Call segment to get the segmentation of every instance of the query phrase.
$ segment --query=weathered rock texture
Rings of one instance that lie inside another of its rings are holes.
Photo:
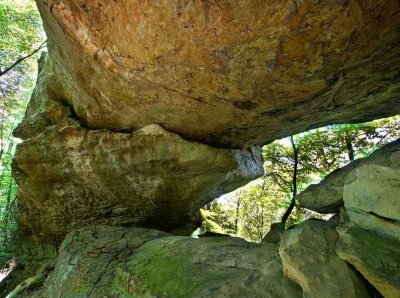
[[[367,163],[356,168],[348,175],[343,192],[344,203],[345,207],[341,212],[342,225],[337,228],[339,235],[336,252],[342,259],[351,264],[385,297],[400,297],[400,291],[400,198],[399,194],[400,188],[400,152],[399,148],[390,155],[385,165]]]
[[[167,230],[185,224],[193,213],[206,203],[224,193],[231,191],[263,174],[263,163],[260,150],[254,147],[247,149],[220,149],[199,143],[186,141],[178,135],[167,131],[157,125],[148,125],[141,129],[131,133],[117,133],[106,130],[88,130],[72,118],[63,117],[59,124],[46,127],[39,133],[20,144],[14,159],[14,174],[19,187],[18,195],[19,223],[22,229],[32,233],[61,240],[72,227],[96,223],[103,223],[121,225],[135,224],[150,227],[157,227]],[[23,124],[17,132],[25,131]]]
[[[277,246],[269,244],[250,244],[243,240],[226,237],[196,239],[188,237],[171,236],[162,232],[147,229],[92,226],[71,233],[62,244],[56,266],[53,272],[45,282],[42,288],[33,292],[25,293],[25,297],[132,297],[259,297],[301,297],[301,289],[284,276]]]
[[[188,1],[172,0],[150,1],[113,1],[37,0],[48,38],[49,55],[42,59],[38,81],[24,120],[14,133],[25,141],[18,147],[14,163],[14,174],[19,186],[18,202],[20,231],[58,244],[73,227],[95,224],[157,227],[167,230],[183,225],[199,207],[222,193],[230,191],[263,173],[262,158],[258,149],[249,145],[265,143],[296,132],[330,123],[368,120],[400,113],[400,4],[398,0],[378,1],[274,1],[256,0]],[[362,280],[333,252],[337,234],[328,224],[308,222],[284,233],[281,249],[285,270],[304,290],[285,277],[275,243],[250,244],[238,239],[196,239],[172,236],[154,230],[120,227],[89,227],[70,233],[61,248],[56,267],[41,289],[27,295],[38,297],[258,297],[280,297],[319,296],[367,297]],[[399,219],[375,209],[359,209],[376,219]],[[381,281],[378,269],[371,265],[365,275],[372,283]],[[360,255],[355,247],[350,256],[342,257],[356,265]],[[349,212],[346,226],[361,225]],[[358,173],[356,180],[347,182],[365,184],[365,175]],[[397,280],[388,282],[382,291],[391,291]],[[384,198],[389,205],[395,200]]]
[[[336,247],[336,253],[341,259],[350,264],[358,271],[385,297],[400,297],[400,291],[400,198],[399,194],[400,188],[400,140],[397,140],[372,153],[369,157],[355,161],[346,166],[331,173],[320,183],[309,187],[296,197],[302,206],[320,212],[340,212],[341,222],[337,229],[339,236]],[[298,272],[293,275],[297,278]]]
[[[337,244],[336,251],[340,258],[351,264],[386,298],[395,298],[400,296],[400,242],[394,239],[384,237],[378,234],[355,227],[338,227],[337,230],[339,234],[339,240]]]
[[[281,234],[281,242],[279,250],[282,260],[285,274],[300,285],[304,292],[304,297],[330,297],[334,298],[341,297],[369,297],[364,283],[350,267],[335,254],[335,245],[338,239],[338,235],[331,223],[318,220],[308,220],[298,225],[296,225]]]
[[[46,242],[41,238],[35,235],[29,236],[23,234],[21,235],[16,235],[16,239],[14,240],[13,247],[14,254],[13,256],[14,260],[17,265],[16,269],[4,279],[0,282],[0,297],[5,297],[19,284],[35,275],[39,268],[40,268],[46,263],[53,260],[57,257],[59,244],[54,242]]]
[[[48,237],[62,238],[73,226],[95,223],[118,224],[137,224],[168,229],[184,224],[192,212],[208,201],[262,174],[261,157],[256,149],[225,150],[201,144],[195,141],[232,148],[267,142],[294,132],[328,123],[371,119],[400,112],[398,101],[400,90],[400,36],[398,32],[400,7],[399,1],[321,1],[201,1],[187,2],[167,0],[158,2],[122,1],[47,1],[37,0],[48,38],[49,54],[41,65],[37,86],[24,119],[15,134],[25,140],[18,148],[14,164],[15,174],[19,187],[19,223],[24,230]]]
[[[116,131],[137,130],[149,124],[156,123],[187,138],[230,147],[267,142],[300,131],[329,123],[367,120],[400,113],[398,102],[400,94],[400,17],[400,4],[397,0],[339,1],[269,1],[260,0],[186,1],[175,0],[151,1],[113,1],[37,0],[48,38],[48,48],[54,74],[51,91],[54,98],[68,102],[81,121],[91,128],[104,128]]]
[[[348,176],[344,190],[344,202],[348,218],[352,223],[365,229],[376,232],[385,236],[392,237],[400,241],[400,149],[393,156],[393,164],[394,168],[371,164],[360,167],[355,170]]]
[[[397,193],[399,192],[400,184],[397,182],[400,169],[400,139],[399,139],[375,151],[367,158],[355,160],[347,165],[334,171],[325,177],[320,183],[311,185],[302,192],[297,195],[296,198],[301,206],[314,211],[322,213],[338,213],[344,205],[343,197],[345,188],[348,197],[352,196],[357,198],[349,198],[346,207],[351,208],[355,204],[361,208],[368,208],[368,204],[374,204],[379,208],[392,209],[393,212],[399,213],[400,206]],[[348,178],[349,174],[353,175],[357,175],[358,171],[362,171],[364,179],[360,180],[353,184],[349,183],[357,178]],[[384,191],[388,191],[387,197],[376,200],[370,198]],[[368,165],[375,169],[381,169],[382,174],[378,172],[374,174],[366,168],[366,170],[360,170]],[[373,179],[379,179],[381,182],[370,183]]]

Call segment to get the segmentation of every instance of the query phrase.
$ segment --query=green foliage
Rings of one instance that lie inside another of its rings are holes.
[[[248,187],[243,188],[239,191],[237,199],[237,210],[238,225],[237,234],[246,239],[259,242],[268,231],[270,223],[277,221],[280,217],[285,209],[286,195],[282,192],[280,190],[277,184],[271,183],[270,177],[264,176],[263,178],[253,183]]]
[[[293,171],[295,162],[293,146],[288,139],[282,139],[274,142],[264,147],[263,154],[265,161],[264,165],[266,174],[261,178],[249,184],[235,193],[230,199],[217,200],[212,205],[212,209],[218,211],[211,214],[206,212],[203,214],[204,222],[204,229],[237,236],[253,241],[259,242],[269,230],[271,223],[279,221],[291,202],[293,189]],[[335,169],[343,166],[355,158],[365,157],[381,146],[400,137],[400,116],[384,119],[362,124],[356,124],[334,125],[296,135],[293,139],[298,152],[297,189],[302,192],[310,183],[315,183]],[[292,225],[311,217],[326,219],[326,215],[316,213],[296,205],[288,219],[286,226]]]
[[[2,0],[0,7],[0,64],[3,68],[8,65],[13,63],[18,57],[28,54],[38,47],[43,39],[39,30],[41,23],[40,17],[36,8],[34,1],[20,0]]]
[[[15,182],[11,174],[11,162],[17,145],[19,140],[12,137],[12,132],[22,118],[27,104],[27,100],[33,89],[37,68],[36,58],[38,58],[39,53],[30,59],[27,59],[18,64],[8,72],[0,76],[0,263],[10,258],[8,248],[16,225],[15,222],[16,195],[17,189]],[[20,58],[30,54],[37,48],[43,40],[43,36],[40,17],[36,8],[34,1],[22,0],[2,0],[0,3],[0,68],[3,70],[10,66]]]

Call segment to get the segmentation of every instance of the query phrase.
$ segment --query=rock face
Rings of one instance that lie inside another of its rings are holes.
[[[0,297],[5,297],[19,284],[35,275],[39,268],[41,267],[50,260],[54,260],[58,254],[58,243],[46,242],[41,238],[35,235],[31,236],[23,235],[16,235],[13,245],[13,249],[14,253],[13,257],[17,264],[17,268],[4,279],[0,281]]]
[[[400,258],[400,203],[400,139],[382,147],[367,158],[358,160],[329,174],[321,183],[309,187],[296,197],[302,206],[320,212],[338,212],[341,206],[340,214],[341,222],[337,229],[339,236],[336,246],[336,253],[344,261],[352,265],[358,271],[385,297],[400,297]],[[298,279],[299,270],[292,275]]]
[[[350,267],[335,254],[335,245],[338,239],[338,235],[333,226],[328,222],[317,220],[308,220],[300,224],[294,226],[281,234],[281,242],[279,250],[282,260],[285,274],[301,286],[304,292],[303,297],[328,297],[368,297],[364,283]]]
[[[148,125],[141,129],[131,133],[117,133],[106,130],[90,130],[82,126],[72,118],[64,117],[60,123],[46,127],[39,133],[19,145],[14,161],[14,174],[19,187],[19,225],[25,230],[43,236],[61,240],[72,227],[96,223],[123,225],[135,224],[161,228],[166,230],[185,224],[192,214],[206,203],[224,193],[231,191],[263,174],[263,162],[260,150],[254,147],[247,149],[220,149],[194,142],[187,141],[178,135],[167,131],[158,125]],[[17,130],[23,134],[24,126]]]
[[[298,2],[248,1],[185,2],[169,0],[158,2],[141,2],[130,0],[116,3],[108,1],[37,1],[48,38],[49,55],[42,61],[37,85],[25,117],[14,134],[25,140],[18,148],[14,164],[14,173],[19,187],[19,222],[22,230],[60,241],[72,227],[96,223],[156,227],[168,230],[184,224],[194,211],[210,200],[263,174],[261,155],[257,149],[246,145],[264,143],[291,133],[328,123],[365,120],[400,112],[397,100],[400,92],[399,21],[400,4],[396,1],[365,2],[353,1],[302,1]]]
[[[386,298],[395,298],[400,296],[400,242],[394,239],[384,237],[378,234],[355,227],[337,227],[339,234],[339,240],[337,244],[336,251],[340,258],[351,264]]]
[[[353,171],[347,178],[343,196],[347,215],[349,219],[352,223],[365,229],[373,231],[386,236],[395,238],[400,241],[400,197],[399,193],[400,187],[400,150],[393,154],[393,164],[394,168],[371,164],[360,167]]]
[[[54,76],[51,93],[54,98],[68,103],[82,123],[91,128],[104,128],[115,131],[134,131],[154,122],[185,137],[212,144],[234,147],[265,142],[328,123],[367,120],[400,113],[398,98],[400,94],[400,36],[398,32],[400,5],[397,0],[379,1],[269,1],[258,0],[190,1],[165,0],[160,1],[111,1],[37,0],[48,38],[48,47]]]
[[[18,147],[12,169],[19,187],[18,202],[18,221],[21,235],[49,243],[43,258],[54,258],[54,250],[70,231],[59,252],[56,267],[40,289],[24,294],[28,297],[302,297],[367,297],[364,281],[334,253],[338,235],[331,223],[308,221],[283,233],[279,251],[277,244],[250,244],[238,239],[178,237],[154,230],[127,227],[131,226],[154,227],[169,230],[183,226],[202,205],[222,194],[230,191],[263,174],[262,157],[257,145],[324,124],[368,120],[400,113],[400,79],[400,4],[398,0],[378,1],[276,1],[254,0],[188,1],[172,0],[150,1],[111,1],[37,0],[48,38],[48,57],[42,57],[37,84],[24,119],[14,133],[24,141]],[[313,192],[312,201],[332,192],[332,198],[315,205],[324,212],[336,211],[344,204],[339,241],[337,253],[360,271],[378,289],[389,296],[397,293],[398,280],[384,274],[398,272],[396,268],[382,272],[378,262],[396,261],[386,252],[367,265],[361,260],[368,255],[361,247],[385,236],[397,242],[399,221],[396,194],[398,187],[398,141],[377,155],[373,163],[361,162],[331,176],[333,181],[326,192]],[[355,227],[375,234],[357,239]],[[378,186],[372,182],[386,185],[388,193],[381,193]],[[395,242],[390,242],[388,251],[397,253]],[[384,250],[380,244],[374,248],[377,253]]]
[[[297,195],[296,198],[300,205],[311,210],[322,213],[339,213],[340,208],[344,206],[343,197],[345,188],[348,196],[354,196],[358,198],[349,198],[346,207],[350,208],[354,204],[360,206],[365,204],[366,209],[369,204],[382,205],[378,208],[392,209],[395,212],[399,213],[399,203],[395,194],[398,192],[400,185],[397,178],[400,167],[400,139],[399,139],[375,151],[367,158],[356,160],[346,166],[336,170],[329,174],[318,184],[311,185],[302,192]],[[351,185],[345,185],[356,178],[350,178],[347,180],[350,173],[354,177],[359,171],[363,171],[364,178]],[[383,198],[379,201],[371,200],[371,195],[372,197],[383,191],[389,191],[388,197]],[[383,172],[373,174],[365,167],[368,165],[373,168],[379,168]],[[376,183],[370,184],[371,180],[380,179],[381,183]],[[391,199],[391,203],[386,201]],[[368,175],[374,175],[367,178]],[[361,170],[363,168],[367,170]]]
[[[400,151],[398,147],[397,150],[388,155],[385,164],[367,163],[361,165],[352,171],[348,176],[343,190],[344,208],[341,212],[341,226],[337,228],[339,235],[336,251],[341,258],[352,265],[385,297],[400,297],[400,203],[399,199],[400,181]]]
[[[284,297],[290,298],[301,297],[301,289],[283,275],[282,267],[276,245],[266,244],[250,244],[243,240],[226,237],[193,239],[189,237],[171,236],[165,233],[147,229],[98,226],[91,226],[71,233],[62,244],[56,266],[42,288],[33,292],[25,293],[25,297],[169,297]]]

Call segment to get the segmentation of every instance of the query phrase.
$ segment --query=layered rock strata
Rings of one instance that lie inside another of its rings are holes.
[[[386,166],[367,162],[376,160],[376,154],[362,161],[363,165],[353,168],[348,175],[343,191],[344,206],[341,211],[340,219],[326,221],[309,219],[282,232],[279,243],[248,243],[243,240],[221,236],[196,239],[185,236],[174,236],[164,232],[141,228],[98,225],[85,227],[71,232],[61,246],[54,271],[48,277],[41,288],[25,291],[25,297],[240,297],[357,297],[380,297],[397,298],[400,294],[399,248],[400,243],[397,237],[400,227],[397,220],[399,213],[397,201],[398,179],[397,171],[399,149],[394,150],[397,141],[384,147],[393,149],[390,155],[385,154]],[[361,217],[351,216],[354,211]]]
[[[335,251],[335,246],[338,239],[338,234],[333,226],[328,222],[316,220],[308,220],[300,224],[292,227],[281,234],[281,240],[279,251],[282,258],[284,271],[286,275],[299,284],[303,290],[303,297],[357,297],[368,297],[368,295],[365,284],[359,277],[354,270],[338,257]]]
[[[345,262],[354,266],[375,288],[388,297],[398,297],[398,261],[391,253],[397,253],[398,216],[380,204],[396,205],[396,200],[387,193],[380,194],[378,185],[368,186],[371,196],[357,195],[357,188],[376,181],[397,183],[397,170],[388,163],[358,170],[335,190],[335,199],[324,205],[322,212],[337,211],[343,200],[342,222],[336,231],[322,222],[315,227],[306,223],[284,232],[281,244],[281,262],[276,244],[249,244],[239,239],[178,237],[152,230],[125,227],[135,225],[169,230],[184,225],[198,208],[210,200],[263,174],[262,158],[258,148],[252,146],[326,124],[368,120],[400,113],[400,33],[400,4],[397,0],[379,1],[268,1],[261,0],[185,1],[111,1],[37,0],[48,39],[49,56],[42,59],[37,85],[25,116],[15,134],[24,140],[18,147],[13,167],[19,188],[18,219],[21,235],[32,234],[51,243],[48,258],[54,257],[52,241],[57,246],[70,231],[60,250],[55,268],[41,289],[24,295],[38,297],[93,297],[118,295],[124,297],[227,297],[320,297],[326,287],[330,296],[335,295],[335,285],[342,286],[343,294],[352,297],[369,295],[363,285],[363,280]],[[378,256],[370,263],[365,265],[365,246]],[[388,248],[373,245],[376,240],[388,243]],[[399,186],[387,187],[392,195]],[[383,175],[381,179],[370,179],[370,175]],[[393,266],[388,270],[379,265]]]

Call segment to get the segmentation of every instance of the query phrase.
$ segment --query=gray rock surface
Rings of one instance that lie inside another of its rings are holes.
[[[358,276],[349,266],[336,255],[335,250],[335,246],[338,239],[338,235],[331,223],[318,220],[307,220],[300,224],[293,226],[281,234],[281,240],[279,250],[282,259],[284,271],[286,275],[301,286],[304,292],[303,297],[320,298],[318,297],[331,298],[344,297],[348,298],[353,297],[368,297],[364,282]]]
[[[336,252],[341,259],[351,264],[358,271],[386,298],[393,298],[400,297],[400,241],[382,236],[378,234],[355,227],[338,227],[339,239],[336,246]]]
[[[394,155],[396,158],[393,162],[392,166],[399,165],[395,167],[390,167],[372,164],[361,166],[354,170],[347,178],[343,194],[345,207],[348,218],[351,223],[367,230],[373,231],[386,236],[395,238],[400,241],[400,150]]]

